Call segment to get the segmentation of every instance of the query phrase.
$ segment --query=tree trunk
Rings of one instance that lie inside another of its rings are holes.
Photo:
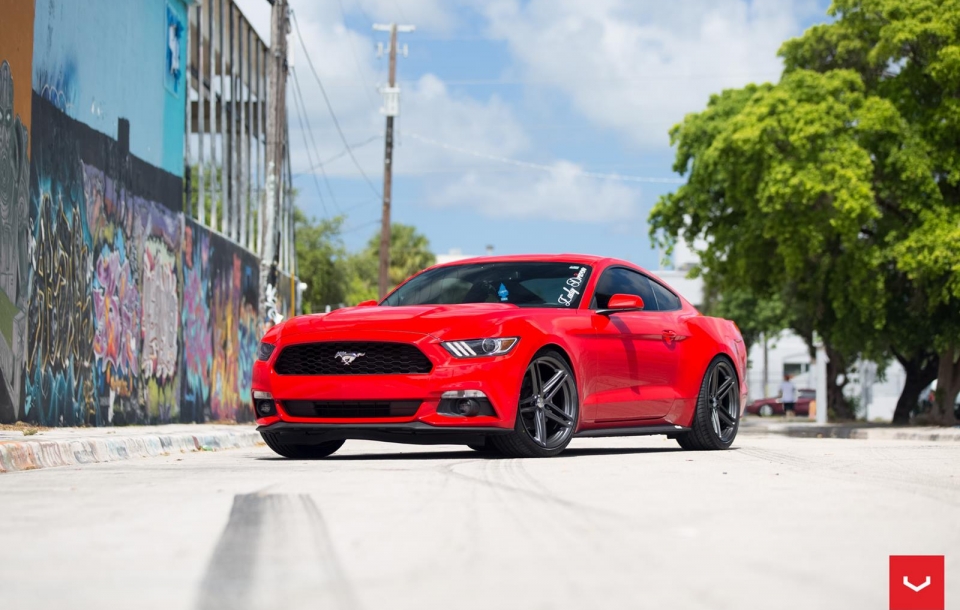
[[[899,354],[895,354],[898,361],[904,369],[906,374],[905,384],[897,403],[893,418],[893,424],[904,425],[909,423],[911,411],[918,405],[921,392],[936,379],[938,368],[939,359],[936,354],[922,353],[909,359],[903,357]]]
[[[857,418],[851,404],[843,394],[843,390],[848,381],[846,360],[838,352],[832,349],[829,345],[825,345],[826,352],[829,359],[827,366],[827,399],[828,409],[833,412],[834,417],[842,421],[851,421]],[[844,378],[843,382],[838,384],[838,378],[842,374]]]
[[[960,355],[956,341],[950,344],[948,348],[941,352],[938,370],[936,398],[932,415],[935,422],[951,426],[957,423],[954,411],[954,407],[960,388]]]

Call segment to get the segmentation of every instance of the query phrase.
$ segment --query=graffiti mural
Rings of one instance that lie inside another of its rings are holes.
[[[21,418],[48,425],[159,423],[180,420],[182,214],[159,201],[179,203],[181,180],[130,156],[125,145],[76,122],[39,94],[34,96],[33,115],[39,128],[34,135],[31,168],[30,251],[29,280],[32,287],[28,310],[29,345],[25,408]]]
[[[225,239],[188,220],[185,229],[184,260],[184,302],[182,323],[184,328],[184,353],[183,420],[194,421],[228,419],[242,421],[251,421],[250,396],[252,368],[258,342],[258,326],[257,303],[259,280],[259,267],[257,258]]]
[[[46,112],[50,105],[35,96],[32,112],[35,129],[31,142],[30,229],[31,254],[29,274],[28,331],[24,409],[20,418],[48,425],[81,425],[96,408],[95,375],[93,368],[94,307],[92,294],[93,254],[86,225],[82,170],[79,155],[80,146],[70,120],[58,111]]]
[[[14,107],[14,81],[10,64],[4,59],[0,64],[0,418],[9,419],[16,418],[20,410],[24,361],[27,285],[28,250],[29,240],[28,210],[29,188],[28,131]]]
[[[149,421],[175,421],[179,419],[180,376],[180,304],[182,292],[180,287],[182,216],[155,202],[136,197],[134,208],[135,230],[141,253],[141,335],[140,340],[141,402],[145,407]]]
[[[183,344],[183,369],[181,415],[182,421],[201,422],[205,420],[210,398],[210,383],[213,358],[213,343],[210,304],[210,244],[209,233],[193,223],[188,221],[184,229],[183,268],[183,302],[182,306]]]
[[[259,259],[236,244],[185,219],[183,174],[186,85],[187,4],[182,0],[145,0],[119,12],[115,0],[86,0],[80,3],[39,0],[19,3],[0,20],[0,422],[25,421],[46,425],[115,425],[227,419],[252,420],[250,385],[260,326],[257,312]],[[132,17],[146,29],[128,27]],[[91,36],[108,30],[111,36]]]

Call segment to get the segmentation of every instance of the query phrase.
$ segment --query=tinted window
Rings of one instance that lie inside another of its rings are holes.
[[[493,303],[501,302],[530,307],[576,308],[582,296],[583,287],[587,284],[591,270],[589,266],[569,263],[535,262],[500,262],[494,263],[470,263],[440,267],[424,272],[400,287],[385,299],[382,305],[391,306],[436,304]]]
[[[650,283],[657,300],[657,309],[660,311],[672,311],[681,309],[681,302],[679,298],[665,287],[655,281],[651,280]]]
[[[605,271],[598,282],[591,305],[592,309],[604,309],[608,307],[610,297],[615,294],[627,294],[641,297],[644,302],[644,310],[656,310],[657,302],[651,287],[651,283],[646,276],[634,271],[623,268],[612,268]]]

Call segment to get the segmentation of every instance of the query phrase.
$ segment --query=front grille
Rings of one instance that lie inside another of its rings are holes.
[[[416,347],[410,344],[378,342],[322,342],[294,345],[283,348],[276,361],[275,370],[280,375],[320,376],[339,375],[364,375],[419,374],[429,373],[432,369],[431,361]]]
[[[364,418],[409,417],[415,414],[420,405],[420,401],[285,401],[283,405],[288,414],[295,417],[316,418]]]

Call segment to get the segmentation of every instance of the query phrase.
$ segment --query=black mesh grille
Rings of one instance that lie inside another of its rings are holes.
[[[316,343],[294,345],[283,348],[276,361],[275,370],[280,375],[322,376],[329,375],[363,375],[418,374],[429,373],[432,369],[432,365],[428,358],[414,345],[399,343],[369,342],[322,342]]]
[[[289,415],[298,417],[335,418],[366,418],[389,417],[409,417],[414,415],[419,407],[421,401],[287,401],[282,404]]]

